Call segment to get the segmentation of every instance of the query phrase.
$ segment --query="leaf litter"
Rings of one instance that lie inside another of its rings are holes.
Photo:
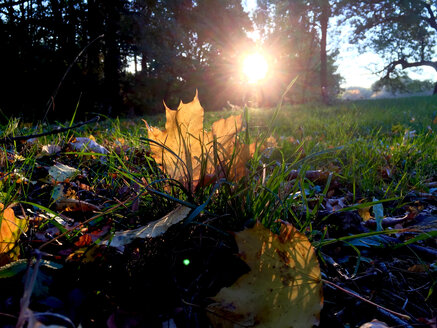
[[[150,150],[134,149],[117,140],[100,145],[90,138],[75,137],[76,142],[61,146],[49,145],[36,155],[36,165],[27,165],[20,153],[11,152],[7,163],[18,166],[14,174],[2,173],[2,184],[13,183],[21,193],[26,193],[25,201],[9,204],[3,211],[1,231],[0,308],[2,327],[14,326],[24,310],[28,311],[27,324],[92,327],[96,326],[161,327],[166,323],[178,327],[230,327],[237,326],[258,327],[365,326],[397,326],[433,327],[435,320],[436,245],[435,241],[436,205],[432,182],[429,193],[414,191],[404,199],[406,205],[399,205],[399,200],[367,201],[348,192],[349,186],[341,180],[341,168],[316,170],[289,169],[275,201],[291,201],[289,222],[274,221],[270,230],[225,204],[225,210],[207,204],[220,204],[220,194],[237,192],[238,181],[247,184],[251,157],[255,154],[255,143],[243,142],[239,135],[246,127],[240,115],[214,122],[211,132],[203,129],[203,110],[196,95],[191,103],[181,104],[176,112],[166,107],[166,130],[149,127]],[[271,149],[253,180],[265,187],[274,168],[275,149],[282,147],[274,138],[264,144]],[[174,179],[194,193],[212,192],[204,203],[183,195],[183,190],[170,182]],[[24,287],[30,300],[27,306],[20,305]],[[300,227],[298,221],[311,219],[313,225]],[[101,161],[91,153],[103,154],[109,161]],[[24,283],[34,276],[38,278],[33,286]],[[305,153],[298,152],[299,159],[305,158]],[[312,215],[309,209],[318,208]]]

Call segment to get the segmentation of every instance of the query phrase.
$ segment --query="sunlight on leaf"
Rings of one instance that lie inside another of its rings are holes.
[[[282,224],[280,234],[276,235],[259,223],[253,228],[245,230],[236,234],[236,239],[242,259],[249,265],[252,271],[240,277],[231,287],[221,289],[219,293],[213,298],[215,302],[207,307],[208,315],[214,327],[311,327],[318,324],[323,301],[320,268],[314,251],[308,239],[289,224]]]
[[[232,180],[237,180],[246,175],[245,165],[251,156],[251,146],[240,143],[237,139],[237,133],[243,129],[243,121],[241,115],[231,116],[225,119],[221,119],[213,123],[212,130],[208,132],[203,129],[204,110],[201,105],[196,90],[196,94],[192,102],[186,103],[181,102],[177,110],[171,110],[164,103],[166,114],[166,122],[164,131],[151,127],[145,122],[148,128],[149,138],[156,141],[159,145],[150,143],[151,153],[155,160],[170,177],[188,185],[188,175],[192,180],[192,186],[196,187],[200,180],[207,175],[226,176]],[[181,159],[179,160],[174,154],[160,146],[165,146],[176,154]]]
[[[63,182],[68,179],[70,179],[74,176],[79,172],[78,170],[69,166],[65,165],[61,163],[56,163],[56,164],[49,168],[49,174],[55,181],[56,182]]]
[[[18,219],[15,215],[13,209],[9,207],[4,210],[4,205],[0,203],[0,243],[0,266],[9,263],[18,259],[20,249],[16,245],[22,231],[26,228],[26,224],[25,220]]]

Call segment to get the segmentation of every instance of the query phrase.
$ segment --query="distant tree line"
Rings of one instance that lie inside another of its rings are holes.
[[[187,101],[199,90],[201,101],[208,110],[220,109],[229,102],[241,105],[256,93],[260,106],[275,105],[290,80],[299,77],[285,100],[294,103],[321,101],[328,103],[339,93],[341,78],[336,72],[336,49],[327,47],[330,26],[334,27],[334,20],[351,24],[354,28],[354,41],[384,56],[387,62],[382,81],[402,76],[399,69],[427,65],[436,69],[435,54],[435,36],[437,29],[435,1],[407,0],[377,0],[357,1],[335,0],[258,0],[258,7],[251,18],[238,0],[0,0],[0,35],[1,85],[0,110],[3,116],[22,116],[29,120],[46,118],[69,119],[77,106],[79,115],[86,113],[101,113],[107,115],[155,113],[162,110],[162,99],[175,108],[180,99]],[[241,75],[239,64],[243,54],[253,49],[255,44],[247,35],[255,26],[259,30],[264,51],[269,55],[270,76],[265,83],[249,86]]]

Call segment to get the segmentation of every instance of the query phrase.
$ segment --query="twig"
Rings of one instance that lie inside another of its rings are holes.
[[[375,303],[359,295],[355,292],[350,290],[348,290],[333,283],[327,280],[321,278],[322,282],[323,282],[344,292],[361,300],[387,312],[391,314],[406,320],[411,320],[410,316],[399,313],[391,310]]]
[[[0,144],[4,144],[15,141],[22,141],[34,138],[61,133],[69,130],[77,128],[90,123],[97,122],[100,118],[101,117],[97,116],[85,122],[79,123],[70,127],[60,128],[46,132],[38,134],[29,135],[25,136],[7,137],[0,138]]]
[[[13,315],[6,313],[0,312],[0,316],[8,317],[13,319],[17,319],[17,317]]]
[[[326,254],[322,253],[322,255],[326,262],[334,267],[334,268],[341,277],[346,280],[350,280],[349,274],[347,270],[345,269],[333,259],[333,258]]]

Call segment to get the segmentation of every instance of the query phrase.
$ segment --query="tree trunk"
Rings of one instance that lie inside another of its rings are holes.
[[[105,14],[105,32],[104,39],[105,43],[104,62],[104,83],[105,101],[106,113],[110,115],[113,110],[116,114],[120,111],[122,102],[121,103],[120,87],[119,83],[120,79],[119,73],[120,69],[120,50],[118,46],[118,32],[120,20],[120,2],[116,0],[105,0],[103,6]]]
[[[434,87],[433,94],[433,95],[437,95],[437,81]]]
[[[322,0],[321,14],[320,19],[321,34],[320,49],[320,60],[321,68],[320,66],[321,99],[324,104],[328,104],[329,101],[328,96],[328,87],[327,64],[327,52],[326,48],[327,40],[327,32],[328,24],[330,13],[330,9],[329,0]]]
[[[312,69],[313,53],[315,49],[314,49],[317,44],[316,37],[316,31],[312,29],[311,34],[311,38],[308,52],[307,54],[308,58],[305,65],[306,65],[304,69],[305,70],[305,74],[303,80],[303,86],[301,95],[301,99],[300,103],[305,103],[307,100],[307,92],[310,75],[312,73]]]

